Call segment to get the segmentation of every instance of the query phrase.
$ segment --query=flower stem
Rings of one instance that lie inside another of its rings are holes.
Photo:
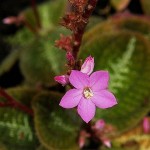
[[[36,4],[36,0],[31,0],[32,8],[34,14],[37,24],[38,28],[41,28],[41,23],[38,10]]]
[[[30,25],[30,22],[29,24],[27,20],[26,22],[25,18],[23,21],[22,19],[23,24],[34,34],[37,35],[38,34],[37,30]]]
[[[87,20],[87,22],[85,22],[83,26],[80,30],[78,28],[78,31],[73,33],[74,40],[73,53],[74,58],[77,59],[77,55],[79,51],[81,45],[84,32],[86,27],[88,23],[88,21],[94,10],[98,1],[99,0],[89,0],[89,1],[82,16],[85,20]]]
[[[33,116],[33,112],[32,109],[29,108],[25,105],[24,105],[18,101],[17,101],[4,90],[5,89],[0,88],[0,96],[4,97],[7,101],[8,102],[0,102],[0,107],[8,107],[15,108],[21,110],[30,115]]]

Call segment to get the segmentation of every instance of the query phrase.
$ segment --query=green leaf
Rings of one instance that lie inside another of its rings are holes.
[[[20,110],[8,107],[2,107],[4,108],[0,108],[0,139],[1,143],[5,145],[7,150],[32,150],[36,148],[38,144],[38,141],[34,133],[33,126],[33,122],[32,124],[31,117],[27,114],[26,114]],[[9,94],[15,98],[17,100],[18,100],[24,104],[29,106],[32,98],[37,92],[36,91],[24,88],[14,88],[7,90]],[[3,99],[5,98],[0,98],[1,101],[5,100]]]
[[[108,70],[110,73],[110,83],[109,88],[114,94],[118,100],[118,105],[112,108],[103,110],[97,108],[97,111],[95,119],[103,118],[107,122],[113,124],[118,130],[118,132],[124,131],[129,129],[136,125],[144,116],[150,109],[150,98],[149,94],[150,86],[149,81],[150,83],[150,68],[149,70],[150,62],[150,48],[149,41],[140,34],[135,33],[126,31],[113,31],[115,32],[104,33],[92,39],[87,43],[83,46],[79,56],[85,58],[91,54],[95,59],[95,70]]]
[[[88,42],[91,38],[92,37],[99,34],[99,35],[105,32],[110,32],[116,30],[127,30],[133,32],[138,32],[142,34],[150,39],[150,23],[149,19],[145,18],[144,16],[128,15],[121,15],[117,17],[113,17],[103,22],[98,24],[90,30],[84,35],[83,43]]]
[[[118,28],[116,29],[123,29],[127,30],[141,33],[145,36],[149,38],[150,36],[150,20],[147,18],[143,16],[129,15],[125,16],[121,16],[117,18],[114,18],[110,19],[111,23],[112,24]]]
[[[50,150],[55,149],[73,149],[78,150],[76,140],[78,134],[77,131],[78,131],[80,126],[80,122],[79,117],[74,110],[66,110],[62,108],[59,106],[59,102],[62,96],[62,94],[51,92],[46,92],[36,96],[33,102],[33,108],[35,116],[34,119],[35,123],[35,127],[37,134],[38,137],[40,141],[46,148]]]
[[[0,150],[8,150],[5,145],[4,145],[0,143]]]
[[[48,150],[42,145],[40,146],[35,150]]]
[[[50,32],[54,30],[60,26],[59,22],[61,17],[63,16],[66,5],[66,0],[56,0],[54,1],[46,2],[38,6],[38,10],[40,15],[41,25],[42,23],[42,28],[40,32],[37,34],[41,35],[50,34]],[[7,40],[13,47],[15,46],[19,47],[23,46],[22,48],[30,43],[35,39],[35,35],[30,31],[26,28],[24,28],[19,31],[13,36],[8,37]],[[25,17],[28,22],[34,27],[32,28],[37,28],[36,26],[36,22],[35,17],[33,13],[33,11],[31,7],[28,8],[21,13],[25,16]]]
[[[26,45],[32,42],[35,37],[31,31],[30,31],[26,28],[24,28],[22,29],[15,34],[16,35],[10,36],[5,40],[7,41],[11,44],[14,49],[19,49],[20,50],[24,48],[25,46],[26,48]]]
[[[96,25],[104,21],[103,20],[101,17],[93,16],[91,16],[89,19],[89,21],[87,25],[86,30],[87,31],[94,27]]]
[[[56,0],[54,1],[45,2],[45,3],[39,5],[38,8],[39,15],[41,24],[42,26],[42,30],[44,30],[40,32],[44,32],[51,29],[56,28],[59,24],[60,19],[64,14],[66,6],[66,0]],[[23,12],[24,15],[27,21],[31,24],[33,28],[37,28],[37,25],[35,16],[34,16],[32,8],[29,8],[24,11]]]
[[[14,50],[1,62],[0,67],[0,76],[4,74],[4,73],[9,71],[19,58],[20,51],[18,50]]]
[[[59,26],[59,24],[61,17],[63,17],[65,12],[66,6],[66,0],[56,0],[54,1],[50,1],[49,3],[43,4],[40,8],[39,6],[39,10],[41,17],[42,26],[44,30],[48,28],[49,29]]]
[[[26,80],[30,85],[34,85],[38,83],[43,84],[49,85],[53,85],[57,82],[54,82],[54,76],[63,72],[65,72],[65,52],[60,50],[54,46],[55,44],[55,40],[58,40],[60,37],[60,33],[65,34],[67,34],[71,32],[66,29],[58,27],[59,23],[58,22],[64,11],[65,10],[66,2],[65,0],[55,0],[57,1],[52,1],[45,3],[42,4],[38,7],[42,23],[42,30],[39,31],[38,36],[35,37],[33,34],[26,29],[24,29],[18,32],[15,36],[8,38],[8,40],[12,45],[12,47],[18,48],[21,52],[22,53],[18,56],[19,60],[21,71],[24,76]],[[25,15],[30,23],[35,22],[33,13],[31,9],[31,8],[24,11]],[[10,56],[7,61],[8,62],[12,62],[10,58]],[[10,66],[7,62],[7,64],[2,68],[3,69],[8,64]]]
[[[55,83],[54,79],[53,79],[55,75],[60,74],[64,71],[65,67],[65,53],[64,51],[59,49],[54,46],[55,42],[53,42],[57,39],[59,39],[59,35],[60,33],[64,34],[68,33],[68,31],[63,29],[64,28],[58,28],[58,29],[51,32],[47,35],[46,36],[42,36],[38,38],[23,51],[20,58],[20,67],[23,74],[26,80],[31,83],[41,83],[45,84],[52,85]]]
[[[128,5],[130,1],[131,0],[111,0],[110,2],[113,7],[118,11],[121,11],[125,9]]]

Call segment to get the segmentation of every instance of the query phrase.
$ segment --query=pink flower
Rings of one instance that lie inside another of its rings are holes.
[[[87,57],[82,66],[80,71],[83,73],[85,73],[89,75],[93,72],[94,66],[94,57],[93,59],[90,55],[89,57]]]
[[[55,76],[54,79],[56,81],[64,86],[69,83],[69,76],[67,75],[63,75],[59,76]]]
[[[149,132],[150,134],[150,121],[149,117],[144,117],[143,122],[143,127],[144,133],[148,134]]]
[[[68,91],[67,92],[63,97],[59,105],[63,107],[64,108],[73,108],[77,106],[77,109],[78,113],[85,122],[87,123],[94,117],[96,109],[96,106],[102,109],[105,109],[113,106],[117,104],[117,103],[116,99],[112,93],[107,90],[109,78],[109,75],[107,71],[99,71],[95,72],[89,76],[86,74],[79,71],[73,70],[72,71],[69,77],[70,84],[71,83],[75,88]]]

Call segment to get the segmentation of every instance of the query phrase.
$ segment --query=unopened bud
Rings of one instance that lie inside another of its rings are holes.
[[[4,18],[3,21],[4,24],[8,24],[9,25],[18,23],[17,22],[17,18],[12,16],[6,18]]]
[[[92,5],[88,5],[88,10],[94,9],[93,8],[93,6]]]
[[[69,76],[67,75],[62,75],[60,76],[55,76],[54,79],[55,81],[61,84],[63,85],[61,86],[64,86],[69,83]]]
[[[150,133],[150,119],[148,117],[144,117],[143,122],[143,127],[144,133],[147,133],[145,134]]]
[[[84,147],[85,143],[85,138],[81,137],[79,140],[79,147],[80,149]]]
[[[67,52],[66,55],[67,60],[70,61],[74,61],[74,58],[71,52]]]
[[[96,120],[95,126],[94,124],[95,129],[102,130],[103,129],[105,125],[105,121],[101,119],[97,121]]]
[[[87,73],[85,74],[89,75],[93,72],[94,66],[94,58],[90,56],[89,57],[88,56],[81,67],[81,70],[79,70],[83,73]]]
[[[105,139],[102,141],[105,146],[109,148],[111,148],[111,141],[107,139]]]

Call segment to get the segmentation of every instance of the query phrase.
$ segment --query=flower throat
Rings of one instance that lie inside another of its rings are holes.
[[[91,99],[89,98],[93,97],[93,93],[91,89],[88,87],[86,87],[83,91],[83,96],[87,99]]]

